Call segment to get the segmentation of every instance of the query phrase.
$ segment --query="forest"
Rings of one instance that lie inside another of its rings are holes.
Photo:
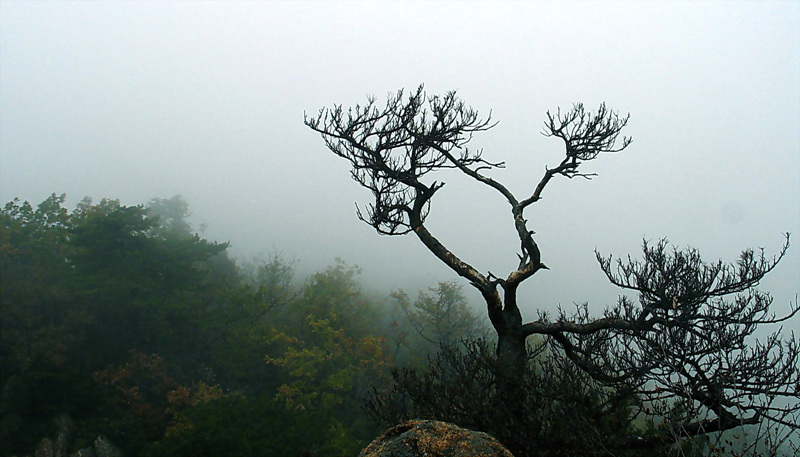
[[[340,261],[306,278],[295,278],[291,262],[276,256],[256,262],[238,262],[227,255],[227,244],[202,239],[188,223],[189,206],[180,196],[154,200],[139,206],[123,206],[116,200],[82,200],[72,212],[64,207],[65,195],[53,195],[36,206],[15,199],[3,207],[0,228],[0,266],[2,270],[2,337],[0,348],[2,376],[2,456],[32,455],[42,437],[55,438],[55,421],[68,418],[74,431],[67,452],[89,447],[97,435],[105,435],[127,455],[225,455],[274,456],[301,455],[337,456],[356,455],[385,425],[367,415],[362,402],[371,389],[387,389],[393,366],[420,366],[439,345],[450,346],[482,337],[481,322],[468,308],[458,285],[447,282],[411,297],[401,290],[382,295],[362,291],[358,267]]]
[[[770,444],[783,435],[738,429],[737,434],[713,434],[647,441],[638,449],[622,438],[661,436],[681,414],[674,409],[648,415],[637,414],[637,393],[598,382],[536,337],[529,338],[524,390],[517,393],[528,422],[508,428],[508,411],[497,410],[497,381],[503,368],[496,359],[491,333],[480,312],[470,308],[458,282],[442,282],[420,291],[372,291],[360,283],[360,269],[341,260],[305,278],[296,277],[291,261],[276,255],[250,262],[230,257],[227,243],[204,239],[189,222],[189,204],[179,196],[126,207],[117,200],[83,198],[72,211],[65,207],[66,196],[54,194],[37,205],[16,199],[5,204],[0,215],[1,320],[0,357],[2,380],[0,456],[39,455],[43,446],[60,446],[65,455],[90,447],[98,436],[105,436],[127,456],[353,456],[389,426],[413,417],[440,419],[493,433],[517,455],[724,455],[752,448],[754,441]]]

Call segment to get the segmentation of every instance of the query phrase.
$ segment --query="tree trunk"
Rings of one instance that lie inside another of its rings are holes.
[[[519,418],[524,412],[524,394],[523,383],[525,383],[525,376],[527,361],[527,355],[526,338],[519,329],[509,329],[510,331],[498,333],[497,353],[499,371],[496,375],[497,387],[497,403],[495,407],[505,412],[514,418]]]
[[[495,378],[496,394],[493,407],[496,413],[491,416],[498,418],[502,416],[501,424],[495,424],[494,436],[507,446],[514,455],[524,455],[525,448],[518,439],[519,427],[524,427],[528,422],[527,417],[527,401],[524,388],[527,359],[526,339],[518,325],[516,329],[508,329],[502,332],[498,331],[498,339],[496,351],[498,362],[496,366]]]

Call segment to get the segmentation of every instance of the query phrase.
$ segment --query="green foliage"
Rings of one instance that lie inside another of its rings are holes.
[[[53,194],[34,210],[28,202],[20,204],[18,198],[6,204],[0,214],[0,296],[2,305],[0,343],[0,367],[5,377],[28,370],[38,363],[44,363],[51,366],[62,366],[70,360],[71,349],[85,338],[83,327],[87,321],[85,310],[77,303],[74,291],[70,286],[70,267],[66,260],[70,253],[67,242],[69,225],[66,210],[60,206],[66,197]]]
[[[168,199],[154,198],[147,205],[147,209],[148,215],[157,219],[158,223],[154,229],[154,231],[164,238],[171,237],[192,237],[193,231],[191,226],[187,219],[191,215],[188,204],[180,195],[176,195]]]
[[[198,405],[186,414],[191,423],[190,427],[178,433],[171,434],[162,440],[147,447],[141,454],[146,457],[212,456],[273,457],[300,455],[304,452],[333,457],[354,455],[360,450],[341,438],[339,428],[327,426],[328,418],[316,411],[302,411],[286,406],[283,402],[264,397],[250,398],[238,395],[230,395]]]
[[[36,440],[42,438],[40,424],[50,424],[54,414],[67,413],[96,428],[93,433],[115,435],[114,431],[141,429],[143,433],[131,431],[126,438],[129,443],[149,436],[140,416],[124,418],[130,408],[108,400],[92,379],[92,373],[112,365],[124,365],[131,349],[168,355],[185,381],[202,367],[195,351],[205,336],[199,322],[210,301],[220,297],[238,273],[224,254],[227,245],[209,242],[187,232],[183,213],[177,212],[166,229],[142,206],[123,206],[116,200],[103,199],[96,204],[86,197],[71,214],[63,206],[65,196],[52,195],[35,208],[16,199],[6,204],[0,213],[0,296],[1,301],[0,366],[4,396],[1,410],[3,422],[11,425],[12,432],[3,427],[3,454],[30,452]],[[39,436],[25,433],[34,429]],[[5,444],[13,432],[11,444]]]
[[[361,272],[358,267],[348,265],[338,258],[336,264],[311,276],[307,281],[299,297],[285,313],[285,324],[297,327],[301,335],[312,330],[305,325],[306,318],[311,315],[316,317],[329,319],[333,327],[345,329],[349,334],[354,336],[367,334],[373,332],[373,326],[379,319],[377,311],[370,303],[362,292],[357,277]]]
[[[185,357],[192,352],[193,343],[202,337],[195,332],[198,312],[204,309],[207,294],[216,286],[209,281],[212,273],[206,262],[225,251],[227,244],[212,243],[195,236],[167,236],[170,232],[159,229],[157,218],[151,217],[142,206],[124,207],[117,201],[103,200],[95,206],[86,198],[76,210],[69,243],[74,250],[71,262],[79,276],[76,280],[81,298],[95,318],[89,341],[95,348],[90,364],[97,368],[122,359],[130,349],[166,354],[172,357]]]
[[[71,451],[88,446],[100,433],[108,436],[128,455],[161,456],[201,455],[266,456],[311,454],[329,457],[356,455],[383,427],[411,417],[438,418],[494,434],[521,456],[581,454],[590,456],[608,448],[620,455],[637,455],[637,451],[614,449],[614,436],[639,434],[645,437],[661,434],[671,418],[658,422],[632,421],[631,394],[601,387],[553,352],[536,347],[520,390],[521,408],[509,408],[498,401],[497,382],[506,382],[493,353],[484,344],[460,344],[483,335],[482,324],[469,309],[458,284],[446,281],[411,298],[401,290],[391,295],[394,308],[363,292],[357,268],[340,261],[296,284],[292,264],[276,256],[242,267],[226,255],[227,244],[203,240],[188,223],[189,206],[180,196],[152,200],[145,206],[124,206],[117,200],[82,200],[71,213],[64,206],[65,196],[53,194],[37,206],[14,199],[0,210],[0,392],[0,456],[28,455],[43,436],[53,437],[53,417],[66,412],[78,425]],[[736,448],[735,435],[715,441],[692,441],[681,451],[721,453]],[[365,395],[372,415],[385,422],[372,421],[362,408]],[[390,370],[402,361],[410,362],[409,368]],[[426,361],[424,357],[440,347],[443,351]]]
[[[106,403],[103,407],[107,413],[104,419],[106,427],[113,424],[113,428],[106,433],[112,440],[126,446],[129,452],[135,454],[139,452],[139,447],[146,442],[156,441],[167,435],[181,431],[191,426],[185,414],[187,409],[214,399],[221,398],[223,394],[219,386],[211,386],[201,381],[188,386],[179,384],[169,373],[170,367],[163,358],[155,354],[149,355],[138,352],[132,352],[130,358],[125,364],[108,367],[104,370],[93,373],[93,379],[105,395]],[[138,439],[130,439],[134,435]]]
[[[359,338],[348,336],[344,330],[333,328],[329,319],[317,319],[310,315],[305,324],[309,331],[304,339],[281,333],[276,334],[273,342],[282,344],[286,348],[281,357],[266,356],[266,362],[283,368],[288,381],[278,389],[278,398],[285,400],[289,405],[302,409],[309,409],[317,407],[328,409],[336,408],[345,403],[358,401],[367,381],[375,381],[389,368],[382,337],[366,336]]]
[[[410,328],[404,331],[406,335],[403,344],[419,357],[437,352],[440,347],[453,348],[465,341],[472,341],[487,336],[488,330],[478,316],[470,310],[460,285],[456,281],[438,282],[437,287],[428,288],[428,292],[420,291],[416,300],[412,303],[408,295],[402,289],[391,294],[405,317],[404,321],[409,324]]]
[[[293,266],[276,255],[268,260],[236,270],[238,280],[212,297],[208,297],[210,302],[199,322],[205,337],[196,347],[204,353],[209,378],[231,389],[250,395],[266,395],[269,391],[273,394],[279,383],[274,368],[264,363],[264,355],[274,337],[275,327],[278,323],[277,317],[298,294],[292,284]]]
[[[370,414],[387,425],[421,417],[451,422],[466,428],[483,431],[497,438],[516,455],[529,457],[542,456],[605,455],[662,455],[665,450],[651,448],[644,451],[615,448],[615,437],[642,432],[630,421],[633,396],[628,392],[611,390],[603,387],[563,358],[541,346],[532,348],[525,377],[521,380],[502,379],[508,376],[493,351],[484,340],[469,343],[463,348],[445,347],[422,369],[405,368],[392,370],[393,382],[386,389],[374,388],[366,402]],[[518,382],[518,405],[505,404],[497,387],[499,382]]]
[[[250,269],[240,267],[226,255],[227,245],[203,240],[188,223],[188,205],[179,197],[151,200],[147,206],[124,206],[117,200],[82,200],[71,213],[63,207],[65,196],[53,195],[36,207],[14,199],[0,211],[0,295],[2,305],[0,341],[2,456],[30,454],[41,437],[53,435],[53,415],[68,413],[79,424],[71,451],[90,445],[99,433],[109,436],[128,455],[292,455],[303,449],[325,456],[353,455],[379,432],[361,412],[361,398],[370,384],[383,382],[390,362],[381,334],[382,321],[374,304],[361,293],[357,269],[341,262],[311,277],[300,290],[293,285],[293,266],[275,256]]]
[[[17,198],[7,203],[0,212],[0,326],[0,372],[2,384],[0,447],[4,456],[29,448],[50,425],[52,415],[61,412],[79,414],[83,409],[98,404],[90,378],[79,370],[81,354],[86,348],[87,326],[92,320],[73,285],[74,276],[68,260],[72,252],[68,244],[70,217],[63,205],[66,196],[53,194],[34,209],[28,202],[21,203]]]
[[[360,271],[339,261],[336,265],[312,276],[303,289],[301,295],[287,308],[284,321],[276,328],[271,340],[271,348],[265,359],[268,364],[279,369],[277,375],[284,381],[277,389],[276,399],[283,401],[287,406],[302,411],[327,411],[331,418],[329,424],[339,429],[345,437],[348,429],[355,430],[355,436],[364,441],[371,440],[377,430],[366,422],[361,411],[362,398],[371,384],[385,382],[391,360],[384,339],[375,332],[381,326],[374,306],[362,295],[356,276]]]

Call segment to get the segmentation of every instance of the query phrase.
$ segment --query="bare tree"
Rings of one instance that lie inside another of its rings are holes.
[[[523,212],[542,198],[544,190],[555,176],[590,178],[595,175],[579,169],[583,163],[597,158],[600,153],[623,151],[632,141],[619,135],[629,120],[601,104],[594,114],[578,103],[567,111],[547,112],[542,135],[561,139],[565,147],[562,162],[546,170],[530,194],[521,199],[486,172],[504,167],[504,163],[485,161],[481,151],[466,147],[474,134],[494,127],[490,116],[483,118],[453,93],[428,97],[421,86],[406,97],[403,90],[389,95],[386,105],[380,108],[372,96],[364,106],[323,108],[315,117],[305,116],[305,125],[321,134],[329,150],[350,162],[352,178],[372,193],[374,201],[357,211],[359,218],[387,236],[414,233],[433,254],[482,293],[497,338],[497,356],[508,376],[498,379],[501,402],[513,403],[527,364],[526,338],[538,334],[594,378],[609,385],[634,387],[642,402],[641,413],[683,401],[686,413],[675,419],[668,433],[680,439],[771,420],[797,429],[789,417],[798,413],[798,341],[793,334],[786,340],[777,332],[761,340],[752,339],[758,326],[783,322],[793,317],[800,309],[795,302],[787,316],[778,317],[770,313],[771,296],[756,290],[757,283],[779,263],[789,246],[788,234],[782,250],[772,258],[746,250],[735,265],[703,262],[696,250],[671,251],[665,239],[653,246],[645,242],[643,260],[617,260],[596,254],[601,267],[613,284],[639,295],[637,304],[625,296],[598,317],[591,317],[584,305],[571,314],[560,310],[554,320],[542,311],[536,320],[524,324],[517,301],[517,290],[521,283],[541,270],[548,269]],[[445,184],[432,179],[442,169],[454,169],[497,192],[509,205],[511,219],[521,244],[515,269],[503,278],[474,268],[442,244],[424,225],[432,198]],[[637,443],[651,444],[664,436],[635,439]],[[635,446],[633,440],[620,446]]]

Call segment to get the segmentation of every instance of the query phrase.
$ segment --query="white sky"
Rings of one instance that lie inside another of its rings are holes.
[[[695,246],[710,259],[734,260],[743,248],[764,246],[770,254],[780,248],[783,231],[795,233],[794,246],[778,270],[762,283],[782,308],[800,292],[800,60],[800,2],[597,2],[121,2],[0,2],[0,197],[4,203],[16,196],[36,204],[52,193],[67,193],[70,208],[83,196],[120,198],[127,205],[181,193],[192,206],[194,223],[209,223],[205,236],[233,244],[232,252],[244,258],[276,250],[297,261],[301,272],[316,271],[339,257],[365,268],[364,281],[378,287],[415,289],[456,278],[412,237],[381,237],[354,216],[354,202],[368,202],[372,197],[349,178],[347,163],[326,150],[321,139],[302,124],[303,114],[336,103],[351,105],[424,82],[430,94],[456,89],[465,101],[501,123],[475,140],[489,160],[505,160],[509,168],[494,174],[520,196],[530,193],[547,165],[558,163],[563,145],[539,134],[546,111],[581,101],[594,109],[601,102],[632,116],[625,133],[635,140],[624,153],[603,156],[582,169],[600,174],[592,181],[556,179],[526,215],[551,270],[535,275],[524,290],[528,318],[536,308],[587,301],[599,307],[612,302],[616,294],[597,268],[593,252],[638,255],[642,237]],[[452,175],[435,200],[428,226],[441,241],[478,269],[504,275],[515,266],[517,245],[507,205],[487,188]]]

